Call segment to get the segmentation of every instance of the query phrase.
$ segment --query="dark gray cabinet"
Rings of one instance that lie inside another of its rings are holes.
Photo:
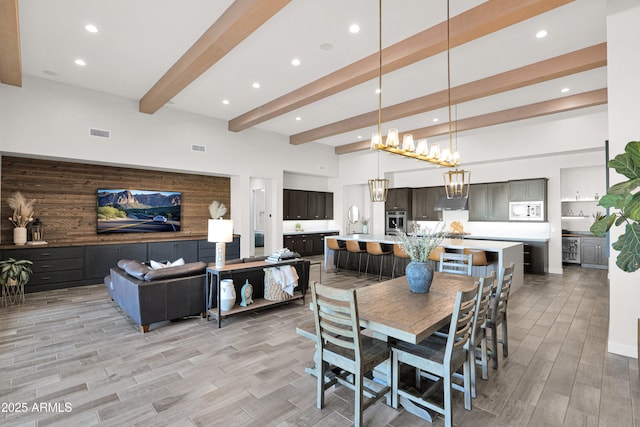
[[[147,243],[131,243],[129,244],[113,244],[89,246],[85,247],[84,265],[85,271],[85,278],[90,279],[101,279],[109,273],[111,267],[116,266],[118,261],[122,259],[138,260],[147,261]]]
[[[154,242],[148,243],[148,260],[161,261],[165,260],[174,261],[182,257],[186,263],[198,261],[198,246],[197,241],[168,241],[166,242]]]
[[[509,221],[509,182],[498,182],[496,183],[472,184],[469,193],[469,221]]]
[[[412,219],[417,221],[426,220],[438,221],[442,219],[442,212],[433,210],[439,197],[445,195],[445,190],[443,186],[439,186],[437,187],[429,187],[415,188],[411,189],[412,204]]]
[[[310,220],[333,219],[333,193],[327,192],[315,191],[295,190],[283,189],[283,218],[286,220]]]
[[[330,232],[326,233],[309,233],[286,235],[283,236],[283,245],[290,250],[298,253],[302,256],[320,255],[324,253],[324,239],[326,236],[337,235],[337,232]]]
[[[527,241],[523,243],[523,253],[524,273],[531,274],[545,274],[548,270],[548,242],[543,242]]]
[[[521,180],[509,181],[509,201],[546,201],[546,186],[547,180],[543,177],[538,179]]]
[[[385,210],[390,211],[396,210],[397,211],[406,211],[408,216],[412,215],[412,197],[411,195],[412,189],[408,188],[393,188],[388,190],[386,203],[385,204]]]
[[[209,263],[215,263],[215,251],[216,243],[205,240],[198,240],[198,261]],[[226,243],[225,248],[225,259],[228,260],[240,258],[240,236],[235,235],[231,243]]]
[[[581,265],[584,267],[600,268],[604,269],[608,268],[607,246],[606,237],[581,237]]]
[[[25,288],[25,292],[41,291],[66,287],[82,284],[84,277],[84,247],[79,246],[77,247],[43,248],[27,248],[5,251],[5,255],[17,259],[27,259],[33,262],[32,268],[33,273]]]

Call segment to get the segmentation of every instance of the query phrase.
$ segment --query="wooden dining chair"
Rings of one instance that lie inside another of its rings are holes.
[[[382,249],[382,245],[378,242],[366,242],[366,246],[367,258],[365,270],[365,278],[368,271],[369,260],[371,256],[378,257],[380,258],[380,262],[379,271],[378,281],[382,280],[381,279],[382,271],[384,259],[385,256],[391,254],[391,251],[386,251]]]
[[[321,410],[324,406],[324,391],[337,383],[346,386],[355,392],[354,411],[354,426],[363,426],[363,411],[391,391],[389,387],[378,383],[366,377],[377,365],[389,360],[390,350],[387,342],[361,334],[360,329],[355,289],[339,289],[325,286],[313,281],[311,288],[316,331],[317,373],[317,407]],[[330,379],[325,376],[326,371],[335,367],[343,370]]]
[[[487,341],[486,327],[490,310],[490,304],[492,295],[495,289],[495,271],[492,271],[489,276],[481,277],[477,284],[478,288],[478,292],[475,313],[474,331],[471,336],[469,343],[469,348],[473,349],[470,354],[472,360],[471,367],[472,395],[473,399],[477,396],[476,383],[476,365],[480,366],[482,379],[488,380],[488,361],[489,359]]]
[[[472,255],[459,253],[442,252],[440,255],[439,272],[472,276]]]
[[[502,344],[503,356],[508,358],[508,338],[507,315],[507,307],[510,290],[512,282],[515,264],[511,263],[508,267],[502,268],[499,274],[495,291],[492,296],[489,313],[485,328],[485,331],[490,331],[492,345],[488,351],[492,361],[492,368],[498,369],[498,343]],[[499,325],[502,325],[502,339],[498,339],[497,329]]]
[[[346,247],[344,247],[340,246],[338,240],[334,238],[327,238],[326,243],[327,241],[327,248],[337,253],[336,269],[335,272],[338,273],[339,269],[340,254],[341,252],[346,250]]]
[[[416,404],[444,415],[446,427],[452,426],[452,390],[459,390],[464,392],[464,403],[466,409],[471,410],[471,360],[468,349],[468,345],[473,329],[478,291],[476,287],[466,292],[457,291],[449,331],[446,337],[433,335],[416,345],[399,341],[392,344],[392,407],[398,408],[399,398],[404,398]],[[432,386],[415,394],[415,387],[400,388],[399,374],[403,363],[418,369],[418,373],[439,380]],[[440,406],[438,401],[429,398],[439,387],[439,381],[443,386],[443,402]],[[452,381],[454,373],[463,368],[463,386]]]

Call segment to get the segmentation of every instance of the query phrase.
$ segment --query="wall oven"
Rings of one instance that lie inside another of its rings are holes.
[[[407,221],[407,211],[386,211],[385,234],[390,235],[397,235],[396,229],[399,229],[406,233]]]

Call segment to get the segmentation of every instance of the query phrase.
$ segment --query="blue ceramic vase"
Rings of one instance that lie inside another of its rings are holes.
[[[431,266],[428,262],[421,262],[411,261],[407,266],[405,271],[407,280],[411,291],[415,293],[428,293],[433,279],[433,270]]]

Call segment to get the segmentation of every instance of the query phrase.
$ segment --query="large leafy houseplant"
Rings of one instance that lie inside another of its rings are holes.
[[[638,189],[640,185],[640,141],[632,141],[627,143],[624,153],[618,155],[608,162],[608,167],[614,169],[618,173],[629,179],[611,186],[605,195],[599,201],[600,206],[611,209],[607,215],[598,218],[593,224],[590,229],[593,234],[600,237],[605,236],[613,225],[619,226],[625,224],[625,231],[611,247],[619,252],[615,263],[622,271],[633,272],[640,268],[640,214],[640,193]]]
[[[17,260],[13,258],[10,258],[6,260],[0,261],[0,283],[7,284],[14,280],[16,284],[25,285],[31,277],[32,271],[31,266],[33,261],[27,260]]]

